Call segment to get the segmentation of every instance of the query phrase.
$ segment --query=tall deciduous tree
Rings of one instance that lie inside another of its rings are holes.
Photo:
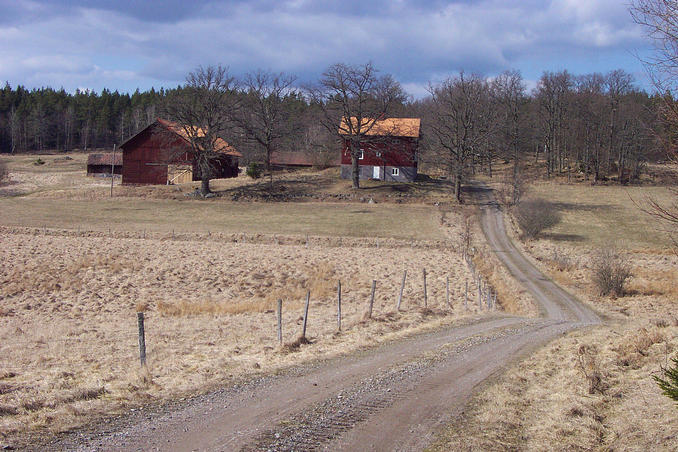
[[[489,144],[494,128],[494,113],[490,99],[489,83],[481,76],[462,73],[458,76],[450,78],[436,86],[431,86],[429,90],[432,97],[433,105],[428,124],[430,132],[429,140],[440,165],[447,168],[449,175],[454,178],[454,193],[458,202],[462,201],[461,192],[465,169],[469,160],[476,154],[482,154]]]
[[[352,172],[351,178],[353,188],[360,189],[359,174],[360,143],[369,140],[370,131],[374,128],[377,121],[386,117],[407,99],[401,85],[389,75],[380,75],[370,62],[363,65],[349,65],[340,63],[331,66],[324,72],[317,86],[309,88],[309,93],[313,101],[321,107],[324,114],[323,123],[329,131],[339,139],[347,139],[351,156]]]
[[[500,148],[504,150],[504,155],[510,156],[513,162],[511,192],[511,203],[516,204],[520,198],[523,184],[521,183],[524,175],[520,174],[521,163],[521,132],[524,128],[523,120],[524,116],[524,107],[527,101],[526,90],[521,74],[517,71],[512,70],[503,72],[492,81],[491,85],[492,97],[497,107],[497,120],[498,132],[496,136]]]
[[[295,76],[282,73],[277,74],[269,72],[259,71],[246,75],[244,79],[245,103],[236,118],[238,124],[245,132],[248,138],[254,141],[265,157],[266,168],[272,178],[271,165],[271,157],[274,152],[279,151],[284,140],[297,132],[299,124],[294,117],[294,112],[285,102],[295,80]]]
[[[239,102],[235,93],[235,78],[229,75],[227,68],[220,66],[199,67],[194,71],[189,73],[183,90],[177,91],[168,102],[167,110],[171,119],[176,122],[183,131],[190,145],[190,153],[200,173],[201,181],[201,194],[204,196],[210,193],[210,182],[215,164],[222,150],[224,137],[228,136],[234,114],[239,106]]]

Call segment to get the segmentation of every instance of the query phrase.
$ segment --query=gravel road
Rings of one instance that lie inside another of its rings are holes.
[[[532,293],[542,312],[541,319],[529,319],[495,314],[471,319],[466,324],[415,336],[345,357],[296,368],[282,374],[263,378],[148,412],[138,412],[46,445],[42,449],[91,451],[132,450],[203,451],[264,450],[282,451],[321,450],[372,451],[421,450],[432,442],[438,430],[457,416],[478,386],[516,360],[548,341],[575,328],[600,322],[597,315],[543,275],[518,252],[506,235],[501,211],[493,200],[491,192],[479,185],[473,187],[474,195],[481,205],[481,219],[483,230],[491,246],[513,275]]]

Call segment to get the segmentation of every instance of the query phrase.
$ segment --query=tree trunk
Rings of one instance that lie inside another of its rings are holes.
[[[209,177],[203,176],[202,175],[201,182],[201,194],[203,197],[210,193],[210,181]]]
[[[360,177],[358,159],[356,155],[352,152],[351,152],[352,174],[352,188],[357,189],[361,188],[360,187],[359,179],[359,175]]]
[[[458,203],[462,203],[461,190],[462,176],[462,172],[461,168],[457,168],[455,176],[454,187],[454,191],[455,197]]]

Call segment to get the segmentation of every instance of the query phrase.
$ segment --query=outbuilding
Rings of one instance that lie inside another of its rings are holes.
[[[98,177],[111,177],[111,174],[120,175],[122,174],[122,166],[123,160],[120,152],[116,153],[92,153],[88,155],[87,164],[87,176]]]
[[[417,179],[417,163],[418,147],[420,136],[420,118],[387,118],[376,120],[365,120],[367,130],[361,134],[360,149],[358,161],[360,179],[374,179],[388,181],[410,182]],[[352,179],[352,162],[350,148],[350,138],[348,131],[356,128],[356,118],[351,118],[354,127],[349,128],[345,118],[343,118],[339,128],[340,134],[344,137],[341,155],[341,177],[345,179]]]
[[[186,133],[179,125],[173,122],[158,118],[154,122],[126,141],[120,147],[122,151],[122,184],[167,184],[180,183],[200,180],[200,169],[192,156],[190,142]],[[211,179],[238,177],[238,159],[243,156],[225,141],[219,137],[216,144],[219,157],[213,161]]]

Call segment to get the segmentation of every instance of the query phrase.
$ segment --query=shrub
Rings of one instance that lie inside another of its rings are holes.
[[[254,162],[251,162],[247,167],[246,172],[247,176],[248,176],[253,179],[257,179],[261,177],[262,171],[261,166]]]
[[[555,225],[560,221],[561,217],[552,204],[542,199],[534,199],[520,202],[514,209],[514,215],[522,232],[522,237],[530,239],[536,238],[542,231]]]
[[[624,293],[624,286],[626,282],[631,276],[630,268],[621,255],[612,247],[608,247],[600,250],[593,263],[593,282],[597,288],[600,295],[609,295],[622,296]]]
[[[37,166],[42,165],[46,164],[44,163],[46,162],[41,159],[42,158],[38,158],[32,163]]]
[[[678,402],[678,358],[673,358],[672,360],[674,364],[673,367],[662,368],[662,375],[664,378],[655,375],[653,377],[666,396]]]

